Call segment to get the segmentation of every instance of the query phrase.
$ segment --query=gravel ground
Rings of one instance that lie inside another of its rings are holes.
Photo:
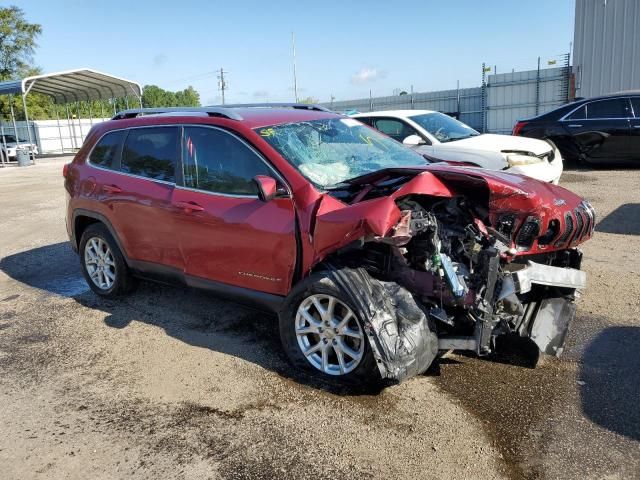
[[[144,283],[131,298],[105,302],[91,293],[82,279],[78,260],[66,242],[61,168],[65,160],[47,160],[33,167],[0,169],[0,403],[0,462],[3,478],[231,478],[356,478],[611,478],[640,478],[640,318],[640,216],[639,171],[619,170],[567,171],[562,184],[592,200],[599,214],[598,234],[583,248],[590,285],[581,300],[567,350],[561,359],[545,359],[537,369],[517,365],[518,358],[484,360],[450,354],[429,374],[381,391],[343,391],[323,385],[290,369],[280,349],[275,319],[199,292]]]

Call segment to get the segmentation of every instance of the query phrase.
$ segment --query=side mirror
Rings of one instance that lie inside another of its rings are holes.
[[[262,175],[258,175],[253,178],[253,181],[257,184],[258,190],[258,195],[261,201],[267,202],[274,198],[278,192],[277,183],[275,179],[269,176]]]
[[[415,146],[424,145],[426,144],[425,140],[418,135],[413,134],[408,136],[404,139],[402,143],[405,145],[410,146]]]

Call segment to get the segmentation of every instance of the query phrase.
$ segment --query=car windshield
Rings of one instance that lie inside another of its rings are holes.
[[[477,131],[461,122],[447,115],[437,112],[422,114],[409,117],[436,138],[440,143],[445,143],[480,135]]]
[[[330,189],[347,180],[387,168],[421,166],[429,163],[425,158],[392,139],[364,125],[355,119],[345,118],[329,118],[257,128],[256,132],[280,153],[287,161],[293,165],[310,181],[321,188]]]

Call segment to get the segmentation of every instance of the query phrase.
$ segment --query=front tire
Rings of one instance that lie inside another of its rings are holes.
[[[281,340],[285,352],[293,365],[303,370],[320,375],[326,382],[359,385],[380,381],[380,375],[359,314],[343,291],[329,280],[325,272],[319,272],[311,275],[297,285],[288,297],[279,316],[279,325]]]
[[[134,286],[134,280],[121,252],[109,230],[101,223],[95,223],[88,226],[82,235],[79,247],[79,253],[83,275],[89,286],[96,294],[106,298],[114,298],[130,292]]]

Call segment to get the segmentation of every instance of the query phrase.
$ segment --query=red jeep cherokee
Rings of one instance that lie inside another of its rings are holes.
[[[131,291],[135,277],[174,282],[204,289],[278,313],[282,346],[294,364],[346,382],[363,382],[377,378],[401,380],[425,371],[441,349],[469,350],[481,355],[492,352],[499,336],[508,335],[530,338],[543,352],[559,355],[574,311],[574,293],[586,285],[578,245],[590,237],[596,220],[590,204],[563,188],[516,175],[429,162],[411,150],[355,120],[313,105],[276,105],[127,110],[93,128],[72,163],[65,167],[65,187],[68,193],[67,228],[74,249],[78,250],[85,278],[95,293],[109,298]]]

